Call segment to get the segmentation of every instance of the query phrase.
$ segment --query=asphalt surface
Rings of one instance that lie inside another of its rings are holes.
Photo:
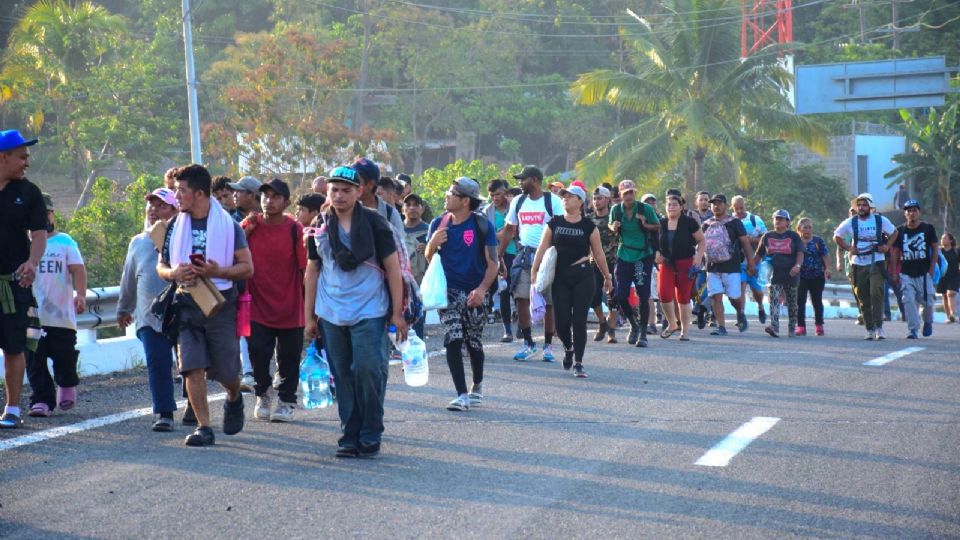
[[[427,387],[405,387],[399,367],[390,368],[383,455],[373,460],[334,459],[338,429],[334,408],[298,412],[294,424],[271,424],[252,420],[253,399],[246,400],[247,427],[233,438],[218,432],[215,447],[195,449],[182,446],[188,429],[178,425],[174,434],[151,433],[149,415],[0,452],[0,538],[196,538],[281,537],[448,538],[452,537],[531,538],[768,538],[813,537],[874,538],[960,538],[960,325],[937,325],[933,338],[907,341],[903,323],[888,323],[886,342],[862,342],[863,332],[850,321],[828,321],[827,337],[769,338],[754,319],[748,332],[719,338],[695,330],[689,343],[653,338],[649,349],[589,342],[585,364],[590,378],[576,379],[558,364],[512,361],[515,346],[492,345],[488,351],[483,406],[461,414],[444,410],[454,391],[443,356],[432,357]],[[29,419],[25,429],[0,432],[0,441],[150,405],[144,370],[83,380],[78,408],[46,419]],[[721,468],[694,465],[700,457],[752,417],[775,417],[781,420]],[[879,367],[863,366],[864,362],[912,346],[926,348]],[[499,328],[487,328],[491,344],[499,340]],[[216,403],[215,428],[221,420]]]

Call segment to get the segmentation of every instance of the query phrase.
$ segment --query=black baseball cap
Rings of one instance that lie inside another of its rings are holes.
[[[538,167],[534,166],[525,166],[519,174],[512,176],[516,179],[521,180],[532,177],[541,180],[544,178],[542,171]]]
[[[261,185],[258,191],[262,192],[268,189],[282,195],[286,199],[290,199],[290,193],[289,186],[283,181],[277,178],[276,178],[267,183]]]
[[[709,201],[710,203],[719,202],[725,204],[727,204],[727,199],[725,195],[723,194],[716,194],[712,196],[712,197]]]

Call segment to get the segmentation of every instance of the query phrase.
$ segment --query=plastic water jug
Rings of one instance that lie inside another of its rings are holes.
[[[428,357],[425,343],[417,336],[416,332],[411,329],[408,334],[408,339],[397,348],[401,351],[402,356],[404,375],[406,384],[410,386],[422,386],[427,384],[429,375],[428,364]]]
[[[768,287],[772,278],[773,270],[772,265],[769,258],[764,258],[762,262],[757,267],[757,283],[762,287]]]
[[[310,409],[325,408],[333,403],[333,398],[330,386],[331,375],[328,363],[318,352],[312,341],[308,348],[307,353],[300,366],[300,374],[301,400],[304,407]]]

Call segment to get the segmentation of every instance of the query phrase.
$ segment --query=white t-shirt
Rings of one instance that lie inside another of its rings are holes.
[[[879,236],[876,230],[876,215],[871,215],[864,219],[860,219],[858,215],[847,219],[840,224],[834,233],[834,237],[853,238],[853,220],[858,219],[858,251],[874,250],[879,242]],[[875,252],[867,255],[851,255],[852,264],[859,266],[868,266],[877,261],[885,261],[884,253]],[[886,217],[880,216],[882,231],[890,235],[897,229]]]
[[[517,205],[524,196],[522,195],[516,197],[512,200],[505,222],[518,227],[520,244],[526,247],[536,249],[539,245],[544,230],[550,218],[546,211],[545,201],[547,196],[552,198],[551,208],[552,216],[563,215],[563,202],[559,197],[549,192],[544,192],[542,197],[536,200],[526,197],[518,217],[517,210]]]
[[[48,238],[45,252],[37,268],[37,275],[33,286],[33,290],[39,309],[40,325],[77,330],[75,309],[73,301],[74,295],[73,281],[69,269],[69,265],[84,264],[77,243],[66,233],[58,233]]]

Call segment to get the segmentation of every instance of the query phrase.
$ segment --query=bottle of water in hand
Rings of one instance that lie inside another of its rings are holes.
[[[411,329],[408,334],[408,339],[397,346],[402,355],[404,377],[407,385],[412,386],[422,386],[427,384],[429,375],[428,366],[428,357],[425,343],[417,335],[415,331]]]
[[[300,384],[302,396],[301,400],[304,407],[308,409],[324,408],[332,404],[333,399],[330,387],[330,379],[331,375],[328,363],[317,351],[315,346],[312,342],[308,347],[306,355],[300,366]]]

